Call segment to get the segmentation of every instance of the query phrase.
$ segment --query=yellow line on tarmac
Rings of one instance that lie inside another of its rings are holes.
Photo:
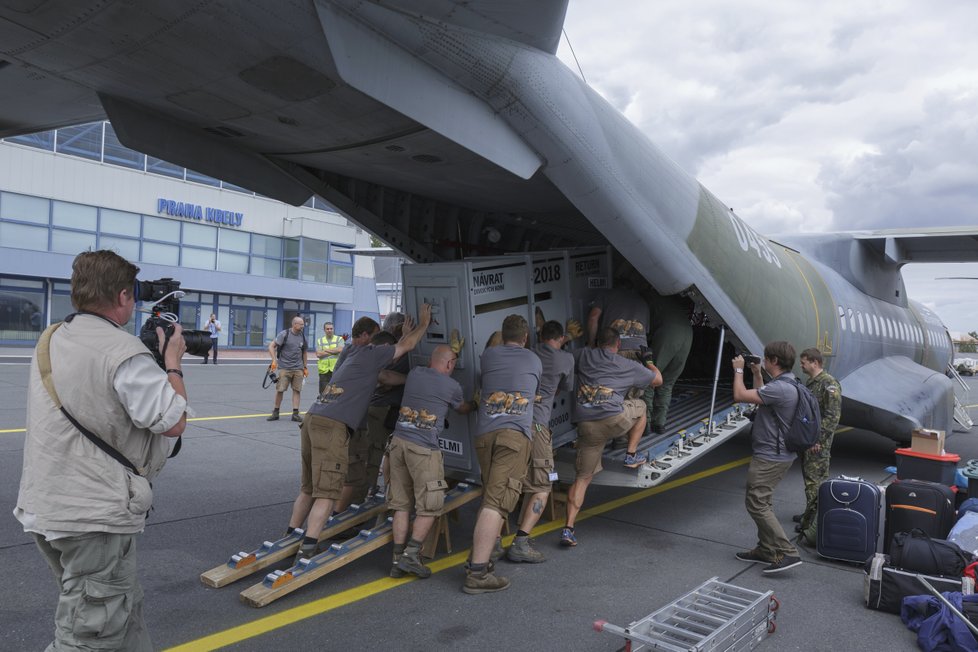
[[[196,422],[222,420],[251,418],[266,417],[270,416],[270,413],[262,413],[258,414],[232,415],[221,416],[201,417],[188,418],[187,422]],[[0,434],[11,433],[21,433],[26,432],[26,428],[21,428],[17,429],[12,429],[0,430]]]
[[[374,595],[397,587],[417,579],[412,577],[397,579],[386,577],[262,618],[170,648],[166,652],[198,652],[217,649],[246,640],[359,601]],[[581,521],[647,498],[747,464],[751,458],[747,457],[718,466],[581,511],[576,520]],[[434,574],[464,564],[470,551],[466,550],[433,562],[428,566]],[[563,521],[555,520],[533,529],[533,535],[538,536],[562,528]],[[508,544],[514,536],[510,534],[503,543]]]

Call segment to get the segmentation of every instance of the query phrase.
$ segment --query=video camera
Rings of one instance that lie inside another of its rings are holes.
[[[180,290],[180,282],[170,278],[163,278],[153,281],[136,281],[134,295],[136,300],[150,304],[149,309],[142,309],[153,314],[145,322],[140,332],[139,338],[152,354],[160,367],[166,369],[164,357],[160,352],[159,339],[155,328],[159,327],[163,329],[166,341],[171,337],[174,330],[174,324],[179,321],[179,300],[185,293]],[[211,347],[210,332],[201,330],[183,330],[187,353],[197,356],[207,357]]]

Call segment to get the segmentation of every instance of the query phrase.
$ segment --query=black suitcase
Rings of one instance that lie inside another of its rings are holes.
[[[914,480],[904,480],[890,484],[886,490],[886,516],[884,546],[884,552],[888,553],[893,535],[898,532],[908,532],[916,528],[921,529],[932,538],[945,539],[953,526],[955,515],[954,507],[955,497],[951,488],[937,483]]]
[[[930,595],[929,591],[916,578],[917,573],[890,566],[888,555],[877,553],[865,563],[864,598],[867,608],[897,614],[901,612],[902,598],[914,595]],[[921,575],[940,592],[960,592],[964,595],[974,594],[975,582],[971,577],[956,577]]]
[[[819,487],[816,548],[819,555],[825,558],[863,563],[879,550],[882,525],[882,493],[878,485],[855,478],[840,477],[823,482]]]

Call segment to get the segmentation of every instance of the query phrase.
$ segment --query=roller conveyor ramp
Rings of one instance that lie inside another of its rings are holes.
[[[652,487],[664,482],[685,467],[726,441],[747,429],[751,423],[745,415],[747,406],[731,403],[732,389],[721,385],[718,389],[712,428],[709,427],[709,415],[712,396],[712,385],[691,383],[685,384],[679,383],[675,388],[664,435],[648,434],[640,442],[638,451],[649,453],[650,462],[637,469],[623,467],[626,450],[606,448],[602,461],[603,470],[593,478],[592,484],[636,488]],[[577,430],[571,430],[554,437],[555,467],[562,482],[571,483],[575,476],[576,450],[573,446]]]

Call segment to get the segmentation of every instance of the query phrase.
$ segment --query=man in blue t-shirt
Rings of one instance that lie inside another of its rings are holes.
[[[774,511],[773,504],[774,491],[793,463],[796,455],[785,448],[784,435],[794,416],[799,396],[793,382],[794,376],[791,371],[796,359],[795,348],[785,340],[766,344],[764,351],[763,368],[773,380],[764,384],[760,365],[752,364],[753,389],[747,389],[744,382],[744,360],[741,355],[733,359],[733,398],[735,402],[748,403],[758,406],[752,426],[752,443],[753,453],[748,471],[745,504],[749,514],[756,524],[758,541],[754,549],[735,554],[740,561],[768,564],[761,573],[774,574],[802,564],[797,550],[788,539]]]
[[[387,452],[390,468],[388,482],[387,503],[393,511],[393,558],[391,577],[402,577],[406,572],[425,579],[432,573],[421,561],[420,554],[422,544],[443,506],[445,489],[443,460],[438,441],[448,410],[452,409],[461,415],[475,410],[475,404],[464,400],[461,386],[451,376],[459,356],[447,345],[440,345],[432,352],[429,367],[417,367],[408,374],[392,439]],[[409,518],[412,508],[416,515],[412,525]]]

